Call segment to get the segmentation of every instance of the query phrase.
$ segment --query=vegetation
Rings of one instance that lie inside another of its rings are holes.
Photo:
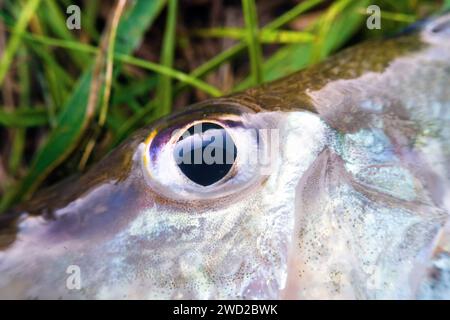
[[[0,3],[0,212],[29,196],[40,186],[52,183],[72,174],[83,171],[124,139],[136,129],[178,108],[207,97],[216,97],[278,78],[317,62],[342,47],[358,41],[392,34],[424,16],[450,8],[450,0],[438,1],[403,0],[395,1],[342,0],[332,1],[315,0],[233,1],[124,0],[108,1],[79,0],[81,29],[70,30],[65,23],[70,15],[66,11],[73,1],[66,0],[6,0]],[[377,4],[382,10],[382,29],[368,30],[365,23],[368,16],[366,10],[368,4]]]

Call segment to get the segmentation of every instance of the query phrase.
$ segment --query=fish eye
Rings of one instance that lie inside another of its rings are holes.
[[[174,148],[174,158],[179,168],[183,174],[193,182],[202,186],[209,186],[219,181],[227,176],[235,163],[237,155],[237,149],[233,139],[228,131],[219,124],[210,122],[200,122],[189,127],[179,138]]]
[[[271,143],[267,133],[273,123],[264,119],[263,115],[257,115],[240,107],[235,110],[230,106],[226,113],[222,104],[222,109],[217,112],[207,112],[211,110],[216,111],[213,106],[205,110],[201,108],[192,110],[190,114],[179,114],[154,126],[140,146],[141,163],[145,181],[150,188],[164,197],[179,201],[186,201],[216,199],[239,194],[263,181],[268,174],[266,156],[269,152]]]

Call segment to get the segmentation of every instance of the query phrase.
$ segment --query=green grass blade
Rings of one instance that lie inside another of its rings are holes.
[[[70,100],[67,102],[63,111],[58,119],[58,124],[35,156],[31,165],[28,173],[14,193],[5,195],[0,206],[1,211],[35,188],[47,175],[50,171],[54,168],[68,155],[78,139],[82,130],[86,126],[87,110],[83,107],[87,105],[89,92],[89,86],[91,82],[91,74],[87,73],[82,78],[78,84]]]
[[[258,40],[262,43],[289,43],[310,42],[314,40],[314,36],[310,32],[305,32],[285,30],[263,30],[259,34],[259,38]],[[209,28],[207,29],[197,29],[193,31],[193,35],[203,37],[224,38],[228,38],[240,40],[245,40],[247,31],[242,28]]]
[[[313,45],[313,49],[311,59],[311,63],[315,63],[323,59],[327,54],[325,47],[325,43],[329,37],[330,31],[336,18],[337,18],[352,1],[353,0],[338,0],[330,6],[324,15],[320,18],[318,26],[317,39]]]
[[[152,90],[156,87],[157,77],[153,74],[145,78],[141,81],[133,82],[129,84],[125,85],[119,85],[115,87],[114,94],[112,98],[112,105],[128,104],[127,103],[133,100],[136,96],[141,95],[146,95]]]
[[[84,3],[83,14],[83,18],[81,21],[81,25],[82,29],[86,31],[90,38],[96,42],[100,39],[100,35],[96,29],[95,22],[96,24],[96,15],[98,11],[100,3],[99,1],[87,1]]]
[[[126,120],[124,124],[120,126],[115,139],[113,143],[112,144],[113,147],[117,145],[119,143],[129,134],[131,130],[139,124],[142,119],[147,117],[148,115],[152,115],[155,119],[154,111],[155,107],[154,105],[155,101],[154,100],[150,102],[150,108],[142,108],[140,112],[135,113],[133,116]]]
[[[48,53],[49,52],[34,42],[28,41],[27,45],[31,51],[39,57],[42,61],[44,66],[53,70],[54,71],[59,83],[61,84],[61,87],[67,88],[72,86],[75,84],[75,80],[73,78],[62,65],[61,65]]]
[[[247,40],[248,51],[250,62],[251,73],[253,80],[255,84],[260,84],[263,80],[261,66],[262,68],[262,50],[259,41],[259,29],[257,17],[257,13],[255,5],[254,0],[242,0],[242,5],[245,23],[247,31],[246,42]]]
[[[25,128],[15,128],[11,131],[13,135],[11,152],[10,153],[8,166],[11,174],[16,175],[20,167],[24,153],[25,145],[26,132]],[[29,105],[31,101],[30,96],[30,79],[29,64],[25,63],[18,63],[19,87],[19,110]],[[23,46],[19,52],[19,59],[23,60],[25,61],[28,57],[26,51]]]
[[[22,32],[24,32],[30,20],[37,9],[38,5],[39,7],[40,0],[27,0],[26,4],[22,10],[19,18],[13,29],[11,37],[9,41],[3,54],[0,59],[0,86],[1,86],[15,54],[20,45]]]
[[[66,40],[70,40],[74,41],[75,37],[72,31],[67,28],[66,23],[66,16],[62,13],[55,0],[45,0],[40,8],[39,12],[46,25],[48,25],[53,33],[58,37]],[[70,57],[72,60],[78,67],[83,68],[87,57],[85,54],[78,54],[71,52],[69,52]]]
[[[245,50],[247,46],[244,40],[220,53],[214,57],[193,70],[189,75],[196,78],[200,78],[216,69],[226,61],[230,60]],[[264,30],[275,30],[290,22],[303,13],[313,8],[325,0],[305,0],[277,18],[261,29]],[[176,86],[176,90],[180,91],[186,87],[185,83],[181,83]]]
[[[160,64],[165,67],[172,68],[173,64],[175,47],[176,25],[178,0],[168,0],[166,24],[164,35]],[[160,75],[156,96],[158,108],[158,112],[161,116],[170,113],[172,101],[172,79],[165,75]]]
[[[298,44],[290,44],[280,48],[277,52],[267,59],[263,66],[263,72],[265,81],[272,81],[304,68],[311,63],[313,52],[313,43],[300,43]],[[327,55],[343,45],[355,32],[364,20],[365,17],[359,14],[359,9],[367,7],[369,0],[361,0],[353,3],[347,7],[345,12],[334,19],[333,27],[322,41],[324,41],[321,55]],[[252,86],[252,79],[249,77],[234,88],[235,92]],[[317,29],[320,20],[313,25],[311,29]]]
[[[133,9],[125,11],[118,27],[117,34],[117,38],[115,48],[115,53],[122,54],[129,55],[134,49],[138,48],[142,41],[144,33],[154,22],[159,15],[166,4],[166,0],[138,0],[133,2]]]
[[[205,92],[214,97],[218,97],[222,95],[222,92],[213,86],[206,83],[196,78],[190,76],[184,73],[167,67],[159,64],[137,58],[120,54],[116,56],[120,61],[165,75],[183,82],[199,89]]]
[[[0,108],[0,125],[5,127],[12,128],[16,128],[37,127],[47,125],[48,123],[47,111],[43,107],[37,108],[29,108],[25,107],[12,111],[6,111],[2,105]]]
[[[381,13],[381,19],[399,22],[408,23],[412,23],[416,21],[417,17],[414,15],[396,12],[391,12],[384,10]],[[359,12],[364,15],[367,16],[367,14],[366,10],[362,8]]]
[[[443,9],[441,10],[450,10],[450,0],[445,0],[443,4]]]
[[[206,62],[195,69],[188,75],[195,78],[200,78],[212,71],[225,62],[231,59],[239,54],[245,50],[247,46],[245,42],[241,42],[225,50]],[[180,83],[176,85],[176,91],[178,92],[186,88],[186,83]]]
[[[219,89],[185,73],[172,69],[156,63],[127,55],[115,53],[114,58],[121,62],[140,67],[157,73],[162,74],[197,88],[203,91],[213,97],[217,97],[222,95],[222,93]],[[98,52],[97,48],[89,45],[68,41],[41,36],[38,36],[27,34],[23,36],[29,40],[52,46],[55,46],[72,50],[87,52],[93,54]]]

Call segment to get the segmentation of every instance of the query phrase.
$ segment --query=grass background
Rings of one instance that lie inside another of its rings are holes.
[[[434,13],[450,8],[450,0],[435,1],[431,0],[339,0],[335,1],[315,0],[227,1],[185,0],[118,0],[114,1],[24,0],[2,0],[0,7],[0,212],[31,196],[37,188],[56,182],[71,174],[81,173],[138,128],[174,110],[202,99],[224,95],[278,78],[322,60],[338,49],[363,40],[391,35],[417,20]],[[366,29],[366,7],[371,4],[377,4],[382,10],[381,30]],[[67,7],[76,3],[81,9],[81,30],[70,30],[66,27]]]

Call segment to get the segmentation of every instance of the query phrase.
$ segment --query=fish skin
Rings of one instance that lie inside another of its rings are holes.
[[[0,217],[0,298],[127,299],[215,298],[268,299],[450,299],[450,291],[450,129],[450,14],[425,22],[419,32],[377,42],[364,43],[341,52],[321,63],[280,80],[230,96],[200,103],[140,130],[84,175],[43,191],[11,213]],[[225,114],[240,118],[247,127],[278,129],[281,143],[270,174],[250,179],[241,185],[221,184],[215,193],[204,193],[199,189],[172,193],[171,182],[163,179],[156,184],[143,161],[146,138],[156,129],[159,136],[168,128],[201,119],[221,119]],[[67,268],[72,265],[80,267],[81,289],[67,289]]]

